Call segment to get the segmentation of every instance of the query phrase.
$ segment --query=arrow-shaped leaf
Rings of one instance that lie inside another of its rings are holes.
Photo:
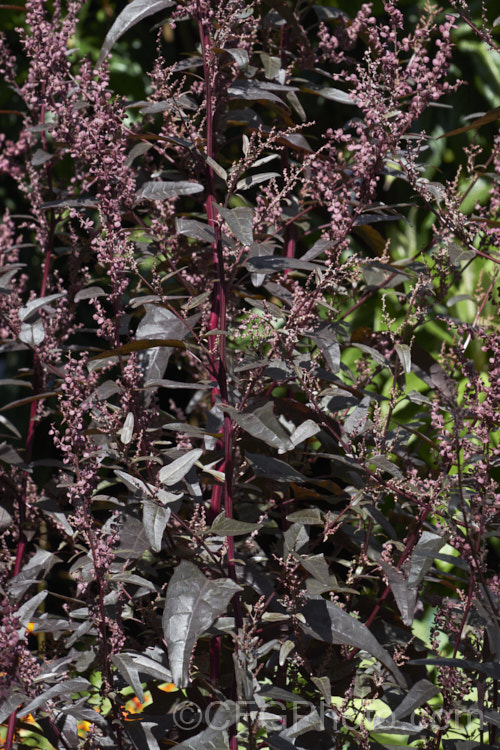
[[[226,517],[223,510],[215,519],[210,530],[219,536],[230,536],[247,535],[259,528],[260,528],[260,524],[241,521]]]
[[[161,545],[164,531],[168,522],[172,509],[164,507],[153,502],[147,500],[143,502],[143,524],[148,539],[154,552],[159,552],[161,549]]]
[[[306,623],[300,625],[306,633],[324,642],[328,643],[352,646],[369,653],[381,662],[392,674],[400,686],[406,687],[406,680],[390,655],[381,645],[367,627],[332,602],[321,599],[313,599],[306,604],[302,611]]]
[[[31,315],[48,305],[52,302],[65,296],[66,292],[57,293],[32,300],[18,310],[18,316],[21,322],[27,321]]]
[[[201,449],[195,449],[188,452],[161,469],[159,473],[159,478],[162,483],[168,486],[174,485],[183,479],[195,462],[199,459],[203,452]]]
[[[168,648],[172,680],[177,687],[186,687],[189,679],[189,662],[192,651],[198,639],[213,623],[217,617],[225,611],[229,602],[236,592],[241,590],[240,586],[230,579],[209,580],[192,562],[183,560],[175,571],[168,585],[163,620],[163,631]]]
[[[423,704],[427,702],[439,692],[439,689],[429,681],[425,679],[421,679],[415,684],[414,684],[409,692],[395,709],[390,716],[385,718],[375,719],[374,727],[380,731],[391,726],[396,722],[412,713]]]
[[[268,402],[262,407],[255,409],[253,413],[245,413],[239,412],[232,407],[226,405],[222,407],[224,411],[228,412],[233,420],[248,433],[254,437],[264,442],[272,447],[280,449],[283,451],[291,450],[293,446],[286,432],[274,414],[272,402]]]
[[[409,346],[405,344],[396,344],[395,349],[400,361],[403,368],[405,374],[409,374],[411,371],[411,351]]]
[[[231,209],[216,204],[216,208],[238,240],[244,245],[249,246],[253,243],[253,209],[246,207],[238,207]]]
[[[145,697],[137,668],[132,658],[128,654],[122,653],[124,654],[114,654],[110,657],[113,663],[129,686],[133,688],[135,694],[141,703],[145,702]]]
[[[412,553],[408,581],[409,587],[415,587],[420,584],[431,567],[434,560],[437,555],[446,542],[446,538],[428,531],[424,531],[419,540]]]

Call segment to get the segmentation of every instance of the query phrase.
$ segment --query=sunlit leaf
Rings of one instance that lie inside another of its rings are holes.
[[[400,361],[403,368],[404,374],[409,374],[411,371],[411,351],[409,346],[405,344],[395,344],[395,349]]]
[[[219,205],[215,204],[218,211],[226,222],[228,226],[239,241],[243,244],[249,246],[253,243],[253,209],[244,207],[237,207],[233,209],[229,209]]]
[[[37,709],[51,701],[61,697],[66,701],[69,695],[87,690],[90,686],[90,682],[86,679],[82,677],[75,677],[75,678],[61,681],[44,691],[21,709],[18,716],[22,717],[34,712]]]
[[[163,632],[169,651],[169,661],[174,684],[179,687],[187,686],[189,679],[189,662],[192,651],[198,639],[213,623],[217,617],[224,612],[234,594],[242,589],[239,585],[228,578],[209,580],[193,563],[183,560],[176,569],[168,585],[163,620]]]
[[[143,19],[167,8],[175,4],[174,0],[132,0],[117,17],[113,25],[107,34],[100,52],[96,67],[99,67],[114,45],[123,34],[138,23]]]
[[[211,157],[206,155],[206,162],[219,177],[227,183],[228,176],[226,170]]]
[[[143,522],[147,537],[154,552],[160,552],[162,543],[163,534],[171,514],[171,509],[148,500],[143,501]]]
[[[221,512],[215,519],[211,527],[211,532],[220,536],[237,536],[249,534],[261,527],[259,523],[250,523],[230,518],[227,518],[224,512]]]
[[[408,693],[399,704],[392,712],[389,718],[376,718],[374,724],[374,730],[383,731],[385,727],[391,726],[396,722],[405,717],[411,714],[418,708],[429,701],[434,696],[439,693],[439,688],[426,679],[422,679],[413,685]]]
[[[446,537],[429,531],[424,531],[413,551],[410,561],[410,569],[407,583],[411,586],[418,586],[423,580],[426,574],[431,567],[434,560],[437,555],[446,542]]]
[[[228,733],[228,729],[240,716],[237,704],[229,700],[223,702],[218,704],[217,712],[211,717],[209,727],[198,734],[176,745],[179,750],[227,750],[229,746]]]
[[[203,453],[202,449],[194,449],[189,451],[161,469],[158,476],[160,481],[168,486],[171,486],[180,482]]]
[[[286,451],[294,448],[289,437],[274,413],[272,401],[264,405],[249,413],[239,412],[231,406],[223,406],[224,411],[228,412],[233,420],[249,434],[271,446]]]
[[[64,297],[67,293],[60,293],[54,294],[32,300],[24,306],[20,308],[18,314],[19,318],[22,322],[27,321],[35,313],[47,306],[52,302]]]
[[[412,587],[408,584],[407,575],[402,571],[381,560],[380,564],[386,576],[393,595],[401,615],[404,624],[410,626],[413,621],[418,592],[417,587]]]
[[[237,64],[240,69],[244,70],[248,67],[249,63],[249,58],[248,51],[243,48],[227,48],[227,47],[220,51],[222,51],[231,55]]]
[[[275,178],[281,176],[276,172],[269,172],[265,173],[259,173],[242,179],[238,181],[236,187],[238,191],[242,191],[250,188],[258,184],[269,181],[271,178]]]
[[[120,673],[128,685],[132,687],[137,698],[143,703],[145,698],[142,686],[136,665],[133,660],[128,654],[123,653],[121,654],[111,654],[111,660]]]
[[[195,194],[203,191],[205,187],[195,182],[177,181],[167,182],[153,181],[144,183],[136,195],[137,200],[145,199],[152,200],[167,200],[178,196]]]

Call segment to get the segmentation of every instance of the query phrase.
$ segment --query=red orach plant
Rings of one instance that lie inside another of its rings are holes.
[[[354,15],[328,5],[284,2],[132,0],[112,23],[96,64],[73,48],[82,4],[27,0],[17,59],[1,40],[0,70],[18,103],[17,136],[1,138],[0,169],[22,212],[5,211],[0,236],[2,380],[0,471],[2,546],[0,656],[1,717],[7,750],[29,741],[44,748],[312,748],[385,747],[395,733],[411,748],[495,747],[498,721],[498,578],[500,343],[496,320],[498,305],[500,136],[487,153],[472,139],[455,177],[431,180],[427,152],[436,153],[437,134],[423,128],[430,108],[447,101],[463,83],[452,76],[455,30],[470,27],[482,45],[496,46],[485,17],[478,28],[461,2],[444,10],[426,5],[416,22],[390,0],[378,16],[367,3]],[[172,65],[166,62],[161,34],[145,100],[134,102],[114,94],[109,59],[118,40],[148,18],[194,42]],[[495,110],[446,135],[448,141],[493,122]],[[488,186],[484,200],[466,213],[466,200],[480,181]],[[145,708],[135,722],[125,708],[131,695]]]

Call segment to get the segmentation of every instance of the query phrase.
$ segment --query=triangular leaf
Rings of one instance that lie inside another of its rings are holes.
[[[249,434],[271,446],[285,451],[294,448],[287,434],[275,415],[273,409],[273,403],[270,401],[262,407],[255,409],[253,413],[247,413],[239,412],[232,407],[226,405],[222,407],[224,411],[228,412],[233,420]]]
[[[274,480],[280,482],[295,482],[299,484],[307,481],[307,478],[284,461],[259,454],[256,454],[246,451],[245,456],[255,472],[256,476]]]
[[[135,477],[121,470],[115,470],[116,476],[127,486],[131,489],[139,492],[143,496],[157,499],[164,505],[176,502],[182,497],[182,494],[168,492],[152,485],[138,477]]]
[[[413,551],[411,558],[410,570],[408,580],[408,585],[414,587],[419,585],[430,568],[435,558],[446,542],[446,538],[428,531],[424,531]]]
[[[154,677],[156,679],[166,682],[172,682],[172,676],[170,670],[165,667],[160,663],[153,659],[143,654],[128,654],[133,661],[138,672]]]
[[[403,370],[405,374],[409,374],[411,371],[411,351],[409,346],[405,344],[396,344],[395,349],[401,363]]]
[[[237,63],[239,68],[244,70],[244,69],[248,68],[249,62],[249,55],[247,49],[233,48],[224,48],[223,52],[229,53]]]
[[[171,513],[171,508],[166,508],[151,501],[147,500],[143,502],[143,522],[147,537],[153,551],[160,553],[163,535]]]
[[[298,425],[290,437],[291,444],[295,447],[320,432],[320,427],[317,423],[310,419],[306,419],[302,424]]]
[[[249,534],[260,527],[260,523],[252,523],[240,521],[235,519],[227,518],[224,512],[221,512],[215,519],[211,527],[211,531],[219,536],[236,536]]]
[[[31,160],[31,164],[36,167],[36,166],[40,166],[44,164],[52,159],[54,155],[47,152],[40,148],[36,149]]]
[[[302,566],[317,580],[324,584],[328,585],[330,582],[330,572],[328,564],[323,553],[302,558],[300,561]],[[290,519],[290,514],[287,519],[292,520],[296,519]]]
[[[331,706],[331,685],[330,681],[328,677],[324,676],[325,677],[310,677],[311,680],[316,686],[320,692],[327,706]]]
[[[451,263],[456,267],[460,267],[461,263],[470,261],[474,258],[476,253],[474,248],[465,248],[455,242],[452,242],[447,245],[447,248]]]
[[[238,207],[231,209],[215,204],[218,211],[225,221],[235,236],[243,245],[250,246],[253,242],[253,209],[245,207]]]
[[[368,652],[384,665],[392,674],[401,687],[406,687],[406,682],[404,677],[390,655],[380,644],[375,637],[363,623],[357,620],[332,602],[320,599],[308,601],[301,613],[305,619],[305,624],[301,623],[302,629],[308,634],[326,643],[349,645]]]
[[[171,486],[181,481],[198,459],[199,459],[203,452],[201,449],[193,449],[162,468],[159,473],[159,478],[162,483]]]
[[[331,372],[336,375],[340,370],[340,363],[341,353],[336,332],[330,324],[323,322],[310,334],[310,338],[316,343],[323,353],[326,363]]]
[[[39,319],[31,323],[23,322],[18,336],[19,341],[31,347],[37,347],[45,340],[45,331],[43,319]]]
[[[40,549],[27,561],[20,573],[11,580],[9,584],[9,588],[12,594],[18,597],[25,593],[32,583],[38,579],[46,577],[55,563],[61,560],[48,550]]]
[[[47,596],[48,592],[47,590],[43,590],[35,595],[21,606],[17,611],[16,616],[19,620],[22,626],[22,630],[26,628],[33,617],[37,609]]]
[[[89,689],[90,682],[81,676],[76,678],[59,682],[49,688],[33,700],[19,712],[19,716],[22,717],[33,712],[44,704],[58,697],[63,696],[66,702],[70,693],[81,692]]]
[[[354,437],[362,433],[364,430],[368,415],[371,400],[369,395],[363,397],[360,403],[348,416],[344,424],[344,432],[350,437]]]
[[[121,654],[111,654],[111,660],[129,686],[133,688],[136,696],[142,704],[145,700],[145,698],[142,686],[136,665],[132,659],[128,654],[123,653]]]
[[[165,639],[169,650],[169,659],[173,683],[179,687],[186,687],[189,679],[189,662],[192,651],[199,637],[214,623],[215,619],[225,611],[229,602],[236,592],[241,590],[240,586],[230,579],[209,580],[192,562],[183,560],[176,569],[168,585],[166,601],[163,617],[163,627]]]
[[[393,722],[398,721],[412,713],[423,704],[427,702],[439,692],[439,688],[426,679],[421,679],[411,687],[409,692],[388,718],[375,719],[374,729],[382,730],[382,727],[391,726]]]

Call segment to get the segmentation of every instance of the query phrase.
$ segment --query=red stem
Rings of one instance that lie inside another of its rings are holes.
[[[214,171],[208,163],[206,168],[207,186],[207,197],[205,206],[208,223],[214,230],[215,240],[212,246],[213,259],[216,275],[208,327],[210,331],[219,328],[223,333],[218,336],[209,336],[209,352],[211,360],[211,369],[214,374],[214,385],[212,389],[212,403],[215,404],[219,395],[223,404],[228,404],[228,394],[226,364],[226,338],[224,333],[227,329],[227,309],[228,287],[226,279],[221,230],[215,212],[216,193]],[[210,506],[210,518],[216,516],[220,511],[223,497],[226,518],[233,518],[232,484],[233,480],[233,425],[229,414],[224,414],[222,447],[224,452],[224,457],[219,467],[225,474],[224,485],[214,484]],[[210,51],[210,34],[198,3],[198,27],[201,44],[205,84],[206,112],[206,155],[214,160],[215,154],[213,96],[211,76],[212,70],[209,59]],[[210,649],[210,672],[213,684],[219,683],[221,639],[217,638],[212,641]],[[230,577],[236,581],[234,558],[234,539],[230,535],[227,539],[227,570]],[[241,603],[238,593],[233,598],[233,604],[237,629],[241,628],[243,621]],[[234,727],[230,730],[230,750],[237,750],[237,742],[236,731]],[[233,697],[237,698],[236,684],[233,684]]]
[[[24,526],[26,518],[26,501],[28,474],[24,471],[22,487],[19,499],[19,515],[18,538],[14,568],[12,576],[14,578],[20,573],[27,542],[24,532]],[[40,290],[40,297],[44,297],[47,289],[52,255],[52,247],[55,230],[55,216],[53,208],[50,213],[50,221],[45,249],[45,255],[42,279]],[[43,399],[31,401],[28,430],[25,448],[25,462],[28,466],[32,458],[35,433],[36,414],[40,404],[43,403]],[[38,355],[34,350],[33,357],[33,395],[39,394],[41,390],[41,367]],[[5,750],[11,750],[15,731],[17,710],[9,715],[7,733],[5,744]],[[52,193],[52,184],[49,163],[46,167],[49,188]],[[40,120],[42,124],[45,120],[45,103],[41,108]],[[45,82],[42,82],[42,97],[45,93]],[[42,133],[42,142],[45,148],[45,137]]]

